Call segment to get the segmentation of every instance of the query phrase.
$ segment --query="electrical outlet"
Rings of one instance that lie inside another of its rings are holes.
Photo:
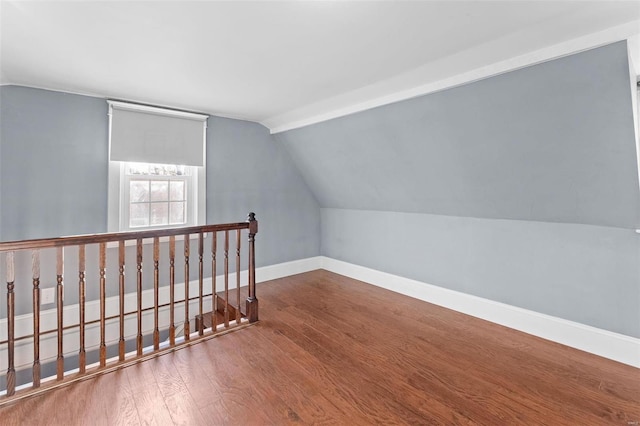
[[[55,287],[50,287],[52,288],[42,288],[40,297],[41,301],[41,305],[44,305],[54,303],[55,299]]]

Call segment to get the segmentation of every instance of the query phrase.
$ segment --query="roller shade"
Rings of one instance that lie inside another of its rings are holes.
[[[206,134],[206,121],[208,116],[204,115],[113,101],[108,101],[110,109],[110,159],[117,161],[129,161],[151,163],[188,165],[193,166],[203,166]]]

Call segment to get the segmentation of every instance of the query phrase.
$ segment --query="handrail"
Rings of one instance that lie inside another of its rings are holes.
[[[0,339],[0,352],[6,362],[5,387],[0,389],[0,406],[8,402],[140,361],[152,356],[253,323],[258,320],[258,301],[255,291],[255,236],[259,229],[254,213],[250,213],[246,222],[229,223],[143,231],[108,233],[16,241],[0,242],[0,251],[6,265],[6,339]],[[48,269],[54,269],[56,274],[44,279],[55,284],[55,308],[45,312],[58,327],[41,331],[41,252],[55,251],[55,259]],[[241,232],[247,230],[248,251],[246,283],[249,292],[243,314],[241,307]],[[127,293],[125,282],[126,242],[134,239],[134,261],[126,265],[135,284],[135,292]],[[16,316],[17,301],[32,303],[32,326],[25,326],[25,316]],[[90,252],[85,247],[98,245],[96,263],[98,267],[97,276],[86,274]],[[41,360],[41,337],[57,341],[57,358],[53,358],[56,348],[48,345],[49,357]],[[77,256],[75,265],[75,279],[65,277],[65,258],[71,254]],[[176,282],[176,267],[181,254],[177,248],[183,248],[184,283]],[[31,382],[27,384],[17,376],[17,368],[31,364]],[[70,290],[78,295],[78,305],[64,306],[64,295]],[[205,303],[210,298],[212,326],[204,329]],[[161,269],[161,237],[168,246],[168,263]],[[46,384],[41,380],[46,373],[41,361],[49,362],[55,369],[55,374],[49,376]],[[152,258],[144,260],[143,240],[152,240]],[[99,299],[87,301],[87,288],[99,289]],[[190,289],[190,261],[198,277],[197,284]],[[229,255],[235,257],[235,280],[230,280]],[[107,309],[107,288],[115,294],[111,310]],[[143,304],[143,295],[153,291],[153,305]],[[92,346],[97,355],[95,367],[87,360]],[[204,274],[205,261],[211,264],[211,284]],[[66,309],[73,309],[73,325],[64,320]],[[137,301],[135,309],[125,308],[125,299]],[[64,358],[70,355],[77,355],[77,365],[72,365]],[[235,304],[230,301],[230,283],[235,286]],[[23,252],[30,256],[30,273],[23,270],[27,259]],[[160,344],[160,332],[168,333],[167,344]],[[168,303],[160,302],[161,290],[170,297]],[[116,263],[110,266],[113,276],[107,277],[108,258]],[[87,313],[99,312],[99,319],[84,318]],[[107,359],[108,347],[119,354],[114,358]],[[194,319],[199,326],[195,332],[191,333],[190,321]],[[124,353],[127,342],[135,346],[135,351]],[[143,261],[151,263],[153,272],[143,269]],[[152,346],[143,347],[144,337],[153,340]],[[160,277],[160,270],[168,270],[168,280]],[[224,313],[224,320],[217,322],[217,311]],[[87,309],[88,303],[98,304],[93,312]],[[28,358],[25,351],[29,345],[34,355]],[[16,323],[22,320],[21,332],[16,333]],[[184,287],[184,295],[175,293],[180,285]],[[183,339],[176,336],[181,326],[184,331]],[[177,236],[184,236],[184,242],[177,246]],[[223,273],[217,284],[216,275],[219,268]],[[107,255],[107,248],[116,252],[113,257]],[[75,352],[68,351],[69,338]],[[153,315],[149,317],[143,325],[143,314]],[[228,318],[231,310],[235,311],[234,318]],[[190,317],[190,307],[197,313]],[[218,291],[224,291],[224,297],[218,296]],[[220,251],[220,266],[216,258]],[[204,243],[209,234],[211,242]],[[75,368],[79,373],[69,374]],[[65,288],[74,283],[75,288]],[[19,262],[15,254],[22,256]],[[19,272],[15,265],[23,267]],[[125,323],[130,325],[125,332]]]
[[[139,231],[133,231],[79,235],[50,238],[24,240],[0,242],[0,252],[4,252],[18,250],[60,247],[74,245],[82,245],[115,242],[140,239],[148,239],[158,237],[176,236],[188,234],[193,234],[215,232],[250,228],[250,221],[244,222],[194,226],[189,227]]]

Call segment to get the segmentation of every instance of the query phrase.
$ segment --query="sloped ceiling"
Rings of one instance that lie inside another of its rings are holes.
[[[415,2],[307,1],[225,2],[191,1],[0,1],[0,82],[175,107],[259,122],[274,130],[286,129],[361,109],[416,95],[415,88],[425,93],[439,87],[482,77],[575,51],[623,39],[640,32],[640,1],[421,1]],[[503,63],[500,68],[490,68],[494,63]],[[564,43],[564,49],[550,49]]]
[[[323,207],[334,208],[429,213],[447,215],[575,223],[631,228],[640,227],[640,197],[630,78],[626,42],[621,42],[458,87],[278,134],[276,138],[287,148]]]

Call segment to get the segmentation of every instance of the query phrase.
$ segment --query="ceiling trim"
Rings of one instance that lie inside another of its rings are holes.
[[[469,83],[579,52],[618,41],[625,40],[640,33],[640,20],[635,20],[630,22],[601,31],[560,43],[522,55],[501,61],[444,79],[428,83],[390,94],[359,102],[344,107],[330,108],[331,104],[338,105],[343,95],[312,105],[261,121],[264,126],[270,129],[271,134],[274,134],[314,124],[381,106],[401,101]],[[382,86],[384,82],[379,82],[371,86]]]

